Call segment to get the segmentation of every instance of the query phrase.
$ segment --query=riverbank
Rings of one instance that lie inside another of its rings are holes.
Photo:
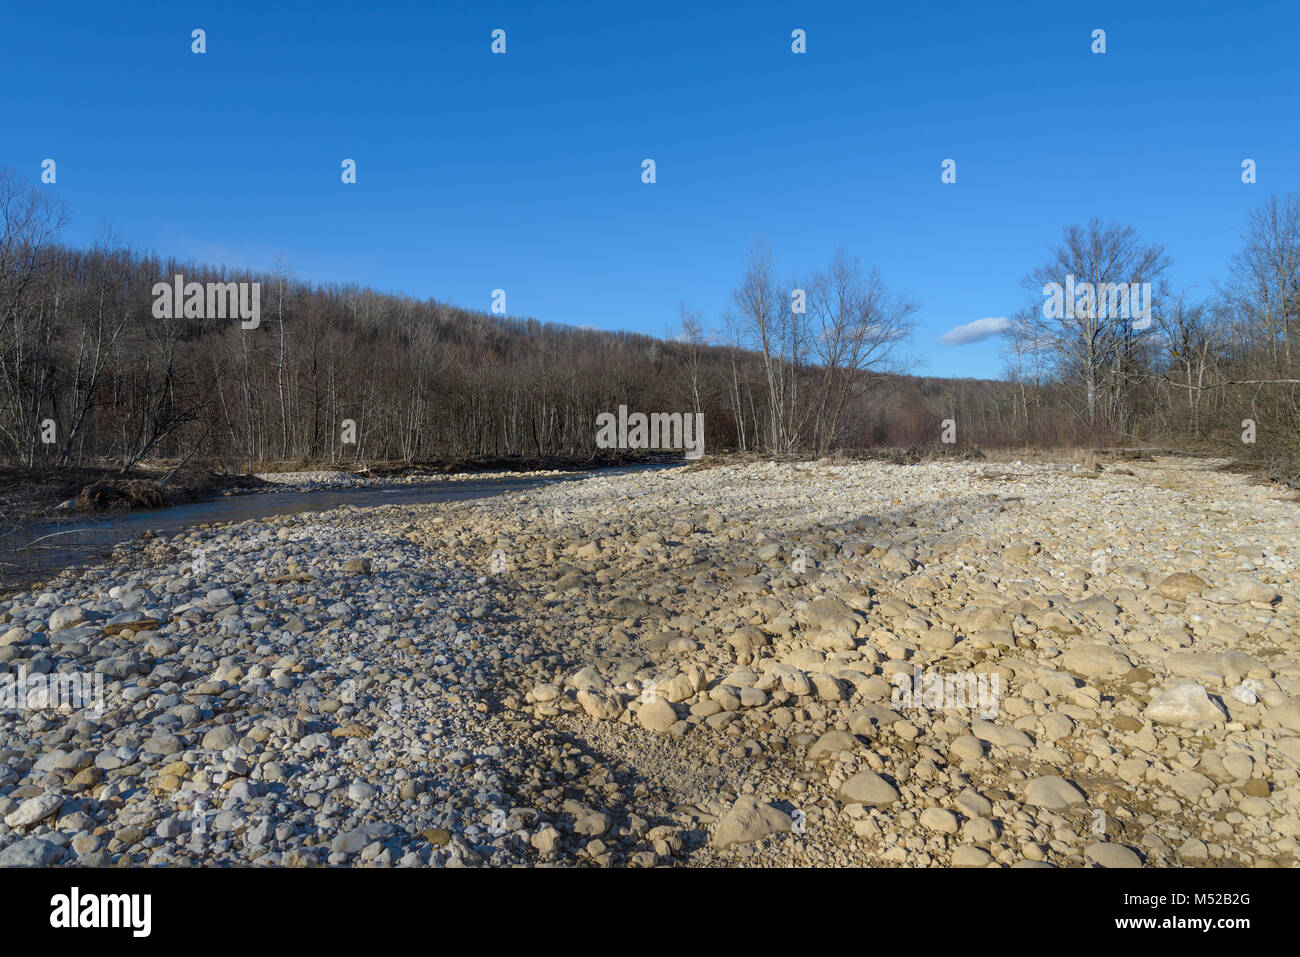
[[[178,469],[166,484],[161,484],[174,466],[160,463],[139,465],[125,473],[115,467],[97,466],[44,466],[32,469],[0,465],[0,529],[20,523],[78,513],[110,512],[143,507],[157,508],[197,501],[237,491],[256,488],[264,484],[253,477],[230,474],[210,467],[187,465]]]
[[[282,491],[305,491],[341,487],[404,485],[444,481],[464,481],[520,477],[546,477],[639,464],[677,461],[680,456],[613,451],[589,456],[478,456],[427,462],[402,462],[354,463],[349,466],[298,461],[257,463],[247,475],[208,465],[145,462],[124,473],[110,466],[42,466],[32,469],[0,465],[0,529],[36,520],[164,508],[230,495]]]
[[[91,566],[122,552],[136,538],[170,537],[193,528],[204,529],[225,524],[261,520],[304,512],[319,512],[341,507],[363,508],[384,505],[414,505],[516,492],[546,484],[581,480],[589,472],[557,472],[457,474],[410,481],[388,477],[351,481],[349,477],[288,474],[283,484],[269,484],[257,490],[260,494],[229,494],[161,509],[121,511],[106,513],[64,513],[56,519],[27,522],[0,529],[0,595],[35,587],[63,569]],[[647,465],[630,468],[668,468],[673,466]]]
[[[1295,865],[1300,847],[1300,596],[1292,579],[1300,538],[1293,501],[1206,462],[1161,458],[1088,473],[1070,464],[769,464],[601,476],[492,499],[288,515],[136,543],[118,564],[73,574],[0,602],[0,659],[10,669],[103,675],[103,712],[30,710],[0,718],[0,863],[223,863],[445,866],[464,864],[1050,866]],[[929,674],[997,680],[995,699],[957,703],[924,689]]]

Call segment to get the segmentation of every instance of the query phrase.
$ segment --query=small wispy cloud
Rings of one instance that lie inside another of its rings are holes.
[[[963,345],[979,342],[1001,333],[1011,325],[1011,320],[1007,317],[986,317],[954,328],[939,338],[938,342],[949,345]]]

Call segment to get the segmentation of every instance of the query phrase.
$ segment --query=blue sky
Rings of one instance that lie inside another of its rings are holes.
[[[1299,3],[877,3],[845,3],[278,3],[8,4],[0,36],[5,95],[0,161],[38,182],[43,158],[57,160],[56,192],[70,207],[69,241],[86,244],[109,222],[132,247],[233,266],[268,268],[280,252],[301,278],[347,282],[488,309],[493,288],[505,288],[509,313],[577,325],[665,334],[682,299],[717,323],[755,237],[769,241],[783,277],[822,266],[840,244],[923,304],[913,354],[920,374],[990,376],[1000,372],[997,337],[956,347],[937,341],[956,326],[1008,314],[1027,301],[1019,280],[1042,261],[1064,226],[1096,216],[1128,222],[1174,257],[1173,282],[1206,292],[1225,272],[1248,211],[1270,193],[1299,189]],[[490,53],[492,29],[506,29],[507,54]],[[957,160],[957,184],[939,182],[943,159]],[[206,29],[207,53],[190,53],[192,29]],[[807,54],[790,52],[792,29],[807,31]],[[340,182],[342,159],[357,161],[357,184]],[[1106,29],[1107,53],[1090,52],[1092,29]],[[1242,184],[1240,162],[1257,161],[1258,183]],[[656,160],[657,183],[641,183],[641,161]]]

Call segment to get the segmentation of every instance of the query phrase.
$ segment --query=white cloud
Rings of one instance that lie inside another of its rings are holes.
[[[949,345],[965,345],[981,341],[1001,333],[1011,325],[1011,320],[1006,317],[987,317],[954,328],[939,338],[939,342]]]

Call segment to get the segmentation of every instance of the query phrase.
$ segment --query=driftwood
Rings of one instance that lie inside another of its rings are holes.
[[[94,511],[118,508],[159,508],[165,505],[164,497],[157,483],[145,480],[129,479],[131,480],[109,480],[97,482],[85,487],[77,497],[78,506],[83,510]]]

